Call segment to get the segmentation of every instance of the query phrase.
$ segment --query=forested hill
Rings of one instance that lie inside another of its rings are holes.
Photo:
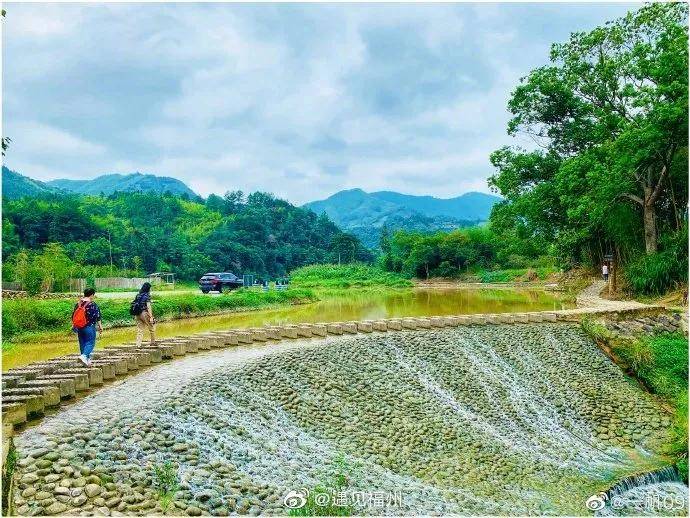
[[[63,274],[72,276],[92,274],[110,266],[110,245],[112,245],[112,262],[115,268],[135,269],[143,273],[162,270],[175,272],[180,278],[193,279],[208,271],[230,270],[238,274],[254,274],[262,277],[283,275],[297,267],[308,264],[330,262],[370,261],[372,257],[356,238],[343,232],[328,218],[259,192],[245,196],[239,191],[223,197],[212,195],[204,202],[167,194],[137,193],[116,193],[108,196],[54,195],[5,201],[3,205],[3,280],[12,280],[19,270],[25,271],[27,262],[40,264],[40,269],[59,267]],[[48,250],[44,246],[49,243],[59,243]]]
[[[24,176],[3,166],[2,169],[2,196],[9,199],[17,199],[26,196],[34,196],[46,194],[60,194],[60,189],[50,186],[45,183]]]
[[[185,195],[191,198],[198,198],[197,194],[181,181],[174,178],[149,174],[137,173],[130,174],[112,174],[102,175],[90,180],[80,180],[58,179],[46,182],[49,186],[80,194],[111,194],[118,191],[125,192],[142,192],[169,193],[179,195]]]
[[[107,195],[116,192],[149,192],[162,194],[167,193],[184,196],[193,199],[200,198],[197,194],[181,181],[174,178],[149,174],[136,173],[130,174],[108,174],[89,180],[56,179],[45,182],[38,181],[2,166],[2,196],[8,199],[16,199],[26,196],[35,196],[45,194],[65,194],[69,193],[98,195],[103,194]]]
[[[368,193],[360,189],[352,189],[339,192],[324,200],[307,203],[305,206],[318,214],[325,213],[342,228],[355,234],[366,246],[378,249],[381,233],[385,226],[388,231],[402,230],[428,232],[441,230],[448,231],[462,227],[471,226],[488,219],[492,206],[501,199],[487,194],[474,192],[450,199],[442,199],[429,196],[416,196],[387,191]]]

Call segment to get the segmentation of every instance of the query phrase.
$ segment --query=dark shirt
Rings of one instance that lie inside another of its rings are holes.
[[[147,310],[146,304],[150,302],[151,298],[150,293],[141,292],[137,294],[136,299],[139,304],[139,307],[143,310]]]
[[[95,302],[89,302],[86,306],[85,310],[87,322],[87,326],[89,325],[93,325],[97,322],[101,320],[101,314],[100,310],[98,306]],[[81,301],[75,305],[74,312]]]

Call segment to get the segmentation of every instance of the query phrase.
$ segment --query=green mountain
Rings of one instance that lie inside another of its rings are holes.
[[[48,181],[47,185],[78,194],[88,194],[93,195],[104,194],[108,195],[117,192],[141,192],[168,193],[176,195],[186,195],[192,198],[198,198],[197,194],[181,181],[174,178],[149,174],[143,174],[138,172],[131,174],[112,174],[102,175],[90,180],[81,180],[59,179]]]
[[[63,192],[56,187],[50,186],[45,183],[24,176],[3,166],[2,169],[2,196],[8,199],[18,199],[24,197],[32,197],[47,194]]]
[[[311,202],[303,205],[318,214],[324,213],[339,226],[357,236],[366,247],[378,248],[381,229],[385,226],[392,231],[401,229],[428,232],[440,230],[448,231],[460,227],[471,226],[488,219],[492,207],[500,198],[486,194],[474,192],[450,199],[442,199],[429,196],[416,196],[387,191],[368,193],[360,189],[352,189],[338,192],[325,200]]]

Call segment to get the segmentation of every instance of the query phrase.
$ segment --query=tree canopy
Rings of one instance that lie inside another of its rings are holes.
[[[531,150],[506,146],[490,155],[496,171],[488,183],[505,198],[494,209],[491,219],[494,228],[552,246],[553,252],[566,262],[597,263],[607,252],[614,252],[622,262],[631,261],[642,251],[651,255],[659,250],[660,234],[678,232],[687,224],[688,44],[688,8],[686,3],[654,3],[588,32],[573,33],[567,42],[552,45],[549,65],[537,68],[522,79],[509,100],[508,107],[513,116],[508,125],[508,133],[529,135],[537,145]]]

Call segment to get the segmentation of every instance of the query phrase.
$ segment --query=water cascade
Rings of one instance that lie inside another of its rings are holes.
[[[177,468],[181,484],[173,504],[186,513],[285,513],[284,496],[292,491],[313,488],[330,479],[336,466],[346,466],[349,492],[401,495],[379,505],[364,503],[356,510],[370,514],[427,514],[432,512],[470,514],[587,513],[586,500],[609,487],[608,499],[624,498],[632,510],[643,493],[688,491],[664,470],[640,479],[625,479],[636,473],[657,470],[669,462],[660,452],[668,439],[669,417],[656,401],[622,373],[574,324],[524,324],[508,326],[468,327],[339,337],[229,349],[160,366],[104,390],[19,436],[19,477],[44,470],[33,486],[54,486],[85,472],[109,481],[111,500],[85,503],[71,495],[63,500],[68,508],[105,506],[130,514],[149,514],[159,508],[151,485],[153,466],[170,460]],[[17,508],[25,510],[40,504],[29,493],[18,497]],[[63,474],[65,466],[72,466],[69,476]]]

